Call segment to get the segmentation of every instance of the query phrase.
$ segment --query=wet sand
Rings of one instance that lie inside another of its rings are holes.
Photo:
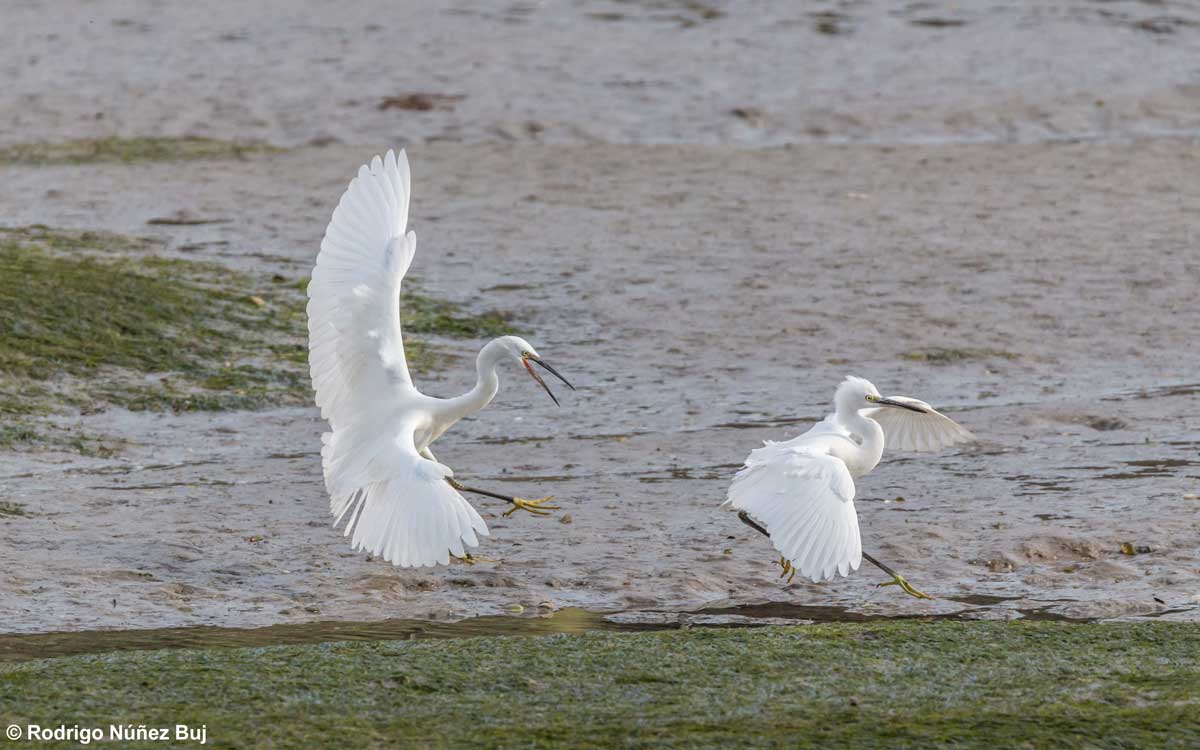
[[[812,3],[726,2],[719,0],[613,0],[469,2],[389,1],[336,6],[314,0],[212,0],[202,3],[165,3],[152,0],[21,0],[0,10],[0,143],[106,136],[189,135],[265,140],[276,145],[450,142],[709,144],[998,142],[1023,143],[1078,139],[1103,140],[1195,133],[1199,127],[1200,8],[1186,0],[1068,0],[1045,4],[1018,0],[947,4],[866,0]],[[406,98],[413,94],[433,95],[420,103]]]
[[[113,411],[70,421],[89,431],[124,437],[130,444],[107,460],[54,453],[0,453],[0,497],[27,506],[29,518],[0,518],[0,604],[6,632],[215,624],[244,627],[329,619],[445,618],[577,606],[592,609],[707,609],[773,601],[879,614],[956,613],[971,595],[976,617],[1018,617],[1022,610],[1074,617],[1200,619],[1198,366],[1197,147],[1186,139],[1103,144],[788,147],[422,144],[409,147],[414,170],[413,226],[421,238],[414,270],[431,289],[481,309],[510,309],[541,351],[581,387],[557,409],[515,369],[490,408],[440,439],[436,454],[465,480],[526,495],[554,494],[564,507],[554,518],[504,517],[492,502],[478,504],[493,531],[479,552],[504,562],[412,572],[354,553],[330,524],[317,455],[322,425],[314,409],[176,416]],[[356,147],[312,147],[243,162],[5,169],[0,194],[5,224],[87,228],[160,237],[170,250],[264,274],[303,275],[311,263],[331,205],[353,167],[385,142]],[[925,603],[899,595],[872,569],[825,584],[777,582],[770,546],[717,507],[737,463],[761,440],[789,437],[826,412],[833,388],[845,372],[869,377],[884,391],[916,395],[944,408],[983,439],[977,447],[939,454],[893,454],[858,486],[864,547],[939,599]],[[456,343],[465,359],[441,380],[419,384],[439,396],[466,390],[476,342]],[[146,226],[145,221],[181,209],[230,222],[180,227]],[[1124,556],[1125,541],[1152,551]]]

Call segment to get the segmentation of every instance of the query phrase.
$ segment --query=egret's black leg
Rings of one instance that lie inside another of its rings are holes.
[[[738,518],[746,525],[764,535],[769,537],[769,533],[767,530],[752,519],[747,512],[743,510],[738,512]]]
[[[738,518],[746,525],[769,538],[769,532],[763,527],[752,519],[747,512],[743,510],[738,512]],[[796,573],[796,569],[786,557],[781,556],[780,560],[774,563],[780,565],[782,569],[780,577],[788,576],[788,582],[790,584]]]
[[[897,585],[907,593],[917,598],[933,599],[933,597],[918,590],[909,584],[905,578],[893,569],[877,560],[864,551],[862,557],[883,571],[894,579],[879,586]],[[769,537],[767,530],[751,518],[746,511],[738,511],[738,518],[746,525],[764,535]],[[787,559],[782,557],[779,563],[784,570],[780,577],[790,572],[794,577],[795,569]]]
[[[549,496],[538,499],[528,499],[500,494],[488,491],[465,486],[453,478],[447,477],[446,481],[458,491],[477,494],[503,500],[515,506],[502,514],[507,517],[519,510],[525,510],[535,515],[550,515],[550,511],[558,510],[559,506],[545,504],[553,498]]]
[[[897,585],[907,593],[917,598],[929,599],[933,600],[933,597],[912,587],[903,576],[888,566],[880,562],[865,552],[863,552],[862,557],[892,577],[892,581],[887,582],[877,585],[882,586]]]

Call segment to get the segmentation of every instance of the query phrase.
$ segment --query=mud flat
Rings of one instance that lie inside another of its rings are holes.
[[[11,436],[0,455],[0,608],[6,633],[211,625],[242,627],[324,620],[440,619],[581,607],[593,610],[693,610],[776,604],[843,608],[850,613],[1028,617],[1199,619],[1200,437],[1196,235],[1200,190],[1196,144],[1186,139],[1097,144],[788,147],[430,144],[411,146],[420,289],[471,317],[500,311],[581,387],[557,409],[518,372],[507,373],[495,404],[439,441],[439,457],[476,484],[559,498],[564,509],[552,519],[501,518],[499,506],[480,504],[493,532],[480,551],[502,563],[404,572],[356,553],[330,526],[317,453],[322,426],[315,409],[282,400],[255,410],[102,403],[93,411],[67,400],[19,420],[37,434],[78,434],[83,445]],[[146,238],[164,260],[215,264],[265,288],[306,275],[337,192],[364,156],[391,144],[367,143],[162,162],[4,166],[0,203],[5,225]],[[942,406],[983,439],[975,448],[930,456],[896,455],[859,485],[864,546],[939,599],[930,603],[900,597],[869,569],[830,584],[779,583],[768,546],[717,506],[737,462],[761,440],[789,436],[825,412],[833,387],[847,371]],[[466,389],[480,338],[428,335],[448,359],[420,380],[430,392],[447,395]]]
[[[817,4],[739,3],[720,0],[582,0],[575,2],[430,3],[413,0],[363,2],[340,8],[314,0],[163,4],[147,0],[117,0],[100,4],[80,0],[30,1],[4,7],[0,64],[6,78],[0,97],[0,144],[109,137],[195,136],[296,147],[315,143],[424,142],[711,144],[994,142],[1025,143],[1080,139],[1107,141],[1200,131],[1196,58],[1200,51],[1200,8],[1187,0],[1062,0],[1053,4],[1008,0],[947,6],[868,0]]]

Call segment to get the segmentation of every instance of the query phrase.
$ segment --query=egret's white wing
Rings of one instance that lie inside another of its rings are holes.
[[[935,451],[955,444],[974,440],[975,436],[949,418],[933,409],[929,404],[913,398],[889,396],[890,400],[914,405],[925,409],[927,413],[919,413],[907,409],[892,407],[876,407],[862,410],[862,414],[877,421],[884,430],[885,444],[888,448],[911,451]]]
[[[453,473],[448,467],[420,456],[413,440],[414,419],[396,421],[389,413],[324,435],[322,454],[335,524],[345,521],[345,535],[352,536],[352,545],[401,567],[430,566],[449,563],[449,555],[463,556],[467,547],[478,546],[478,536],[488,536],[487,524],[464,498],[445,480]]]
[[[795,447],[807,447],[811,448],[819,444],[828,445],[827,437],[838,436],[849,438],[857,444],[861,444],[863,438],[854,435],[836,418],[836,414],[830,414],[800,435],[785,441],[778,442],[764,441],[764,445],[783,445]]]
[[[390,151],[362,168],[344,193],[327,228],[309,287],[310,369],[318,405],[333,430],[323,436],[323,469],[336,522],[344,521],[353,546],[405,567],[446,564],[450,554],[461,555],[489,532],[482,518],[445,480],[451,473],[447,467],[418,455],[413,434],[423,418],[406,364],[399,317],[399,288],[415,252],[415,234],[406,232],[411,177],[406,156]]]
[[[404,151],[397,157],[390,149],[385,158],[375,157],[369,167],[363,165],[342,196],[326,231],[308,289],[310,369],[318,407],[334,429],[353,421],[357,415],[372,411],[413,389],[402,342],[398,303],[401,281],[415,253],[415,233],[405,234],[409,207],[410,171]]]
[[[773,545],[801,574],[815,582],[832,578],[836,572],[844,576],[859,567],[863,555],[854,501],[855,485],[844,462],[828,454],[780,443],[753,451],[731,484],[726,504],[737,510],[744,510],[769,532]]]

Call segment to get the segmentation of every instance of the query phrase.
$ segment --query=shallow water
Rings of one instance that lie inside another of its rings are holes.
[[[956,599],[957,603],[971,606],[934,616],[915,615],[895,616],[854,612],[842,607],[801,605],[778,602],[678,612],[652,610],[606,613],[570,608],[552,612],[545,610],[522,616],[503,615],[483,616],[451,621],[393,619],[362,622],[342,621],[322,621],[251,628],[229,628],[209,626],[132,630],[96,630],[0,635],[0,663],[113,652],[186,648],[231,648],[310,644],[331,642],[436,639],[486,636],[535,636],[592,632],[632,632],[699,627],[754,627],[821,622],[861,622],[892,619],[955,620],[992,619],[989,607],[1014,600],[1006,597],[971,596]],[[1047,612],[1045,606],[1001,616],[1005,619],[1088,621]]]

